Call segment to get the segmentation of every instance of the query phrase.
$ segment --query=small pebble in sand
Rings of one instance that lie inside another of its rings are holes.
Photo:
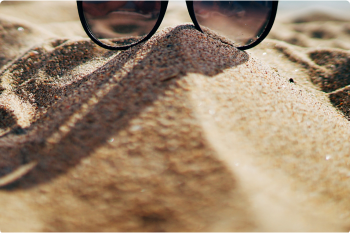
[[[0,187],[2,187],[12,183],[18,180],[31,171],[37,164],[36,160],[32,162],[24,165],[19,166],[17,169],[10,173],[0,178]]]
[[[114,141],[114,138],[112,138],[107,141],[111,143]]]
[[[34,51],[29,52],[30,57],[32,57],[39,54],[39,52],[38,52],[34,50]]]
[[[131,127],[130,130],[133,131],[137,131],[141,129],[142,127],[138,125],[135,125]]]

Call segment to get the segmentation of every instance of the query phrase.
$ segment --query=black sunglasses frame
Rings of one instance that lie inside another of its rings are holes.
[[[85,19],[82,3],[82,1],[77,1],[77,6],[80,20],[85,31],[92,41],[93,41],[98,45],[106,49],[113,50],[125,50],[131,47],[146,41],[152,37],[158,29],[163,19],[167,9],[168,4],[168,0],[161,0],[161,8],[159,16],[157,21],[150,33],[141,40],[133,44],[127,46],[115,47],[104,44],[96,38],[93,35]],[[246,50],[254,47],[263,41],[269,33],[274,23],[277,11],[278,5],[278,0],[272,0],[272,10],[269,21],[261,36],[255,41],[251,44],[243,46],[237,48],[241,50]],[[193,1],[186,1],[187,9],[194,25],[197,30],[203,33],[203,32],[198,23],[194,12]]]

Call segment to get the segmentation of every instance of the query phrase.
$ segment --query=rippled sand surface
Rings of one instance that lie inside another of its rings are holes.
[[[87,38],[79,22],[74,2],[2,2],[0,6],[0,225],[1,231],[212,231],[304,231],[349,231],[350,225],[349,199],[350,187],[350,98],[350,21],[343,14],[318,8],[296,11],[282,9],[268,39],[252,50],[242,51],[219,40],[221,36],[203,34],[184,22],[189,21],[182,7],[170,6],[161,30],[147,42],[122,52],[108,51],[97,46]]]

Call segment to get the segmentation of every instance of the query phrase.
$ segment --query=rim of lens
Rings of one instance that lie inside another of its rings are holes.
[[[264,27],[260,27],[262,28],[262,32],[260,36],[255,39],[257,40],[252,41],[252,42],[245,45],[240,45],[236,47],[241,50],[246,50],[251,48],[257,45],[263,41],[269,33],[271,30],[274,23],[277,12],[278,4],[278,0],[273,0],[275,1],[263,1],[266,2],[271,2],[271,9],[270,14],[268,18]],[[190,15],[195,26],[198,30],[204,33],[205,30],[201,28],[206,26],[201,26],[198,21],[197,19],[197,15],[195,12],[194,2],[192,1],[187,1],[187,5],[190,12]],[[233,40],[228,37],[224,35],[223,36],[228,39],[230,39],[226,41],[231,41]],[[208,27],[207,27],[210,31],[215,31]],[[223,35],[220,33],[218,33],[218,35]],[[242,1],[235,1],[238,2],[244,2]],[[225,42],[223,42],[229,44],[231,43]],[[257,2],[261,2],[259,1],[254,1]]]
[[[97,38],[94,32],[92,31],[87,18],[85,15],[83,5],[83,1],[77,1],[77,4],[79,16],[83,27],[85,31],[90,38],[92,40],[98,45],[106,49],[115,50],[124,50],[143,42],[149,39],[156,32],[160,25],[165,14],[165,13],[168,3],[167,1],[156,1],[161,3],[159,11],[158,18],[154,20],[156,21],[153,26],[151,30],[136,42],[125,45],[111,45],[111,43],[104,43],[107,41],[112,41],[113,43],[113,39],[101,39]],[[88,1],[86,2],[90,2],[92,1]]]

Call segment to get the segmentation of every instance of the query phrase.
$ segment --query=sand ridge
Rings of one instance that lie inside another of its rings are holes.
[[[116,52],[101,49],[86,38],[57,36],[21,46],[12,54],[8,53],[0,73],[0,129],[0,178],[36,161],[35,167],[0,189],[0,205],[6,210],[1,212],[0,226],[3,231],[232,231],[348,231],[350,215],[348,211],[349,175],[349,123],[347,119],[348,51],[344,48],[307,48],[273,39],[268,39],[256,49],[245,52],[224,43],[220,36],[202,34],[187,24],[163,29],[148,41],[126,51]],[[29,33],[28,37],[41,37],[38,33]],[[21,217],[23,223],[19,225],[14,217]],[[19,25],[8,23],[15,31]]]

